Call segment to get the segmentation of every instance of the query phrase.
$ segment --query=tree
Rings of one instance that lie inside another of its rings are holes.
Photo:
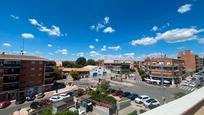
[[[61,71],[56,67],[54,67],[54,71],[53,76],[54,76],[54,80],[59,80],[61,77]]]
[[[82,57],[80,57],[76,60],[75,65],[76,63],[76,67],[82,67],[86,65],[86,58]]]
[[[76,65],[75,66],[74,62],[68,61],[63,61],[62,63],[63,67],[70,68],[74,68]]]
[[[102,80],[100,84],[98,84],[97,89],[98,92],[99,90],[99,93],[108,94],[110,89],[110,82],[105,80]]]
[[[96,65],[96,64],[95,60],[92,59],[88,59],[86,65]]]
[[[70,74],[74,81],[75,80],[79,80],[80,78],[79,73],[76,71],[72,71],[74,70],[70,71]]]

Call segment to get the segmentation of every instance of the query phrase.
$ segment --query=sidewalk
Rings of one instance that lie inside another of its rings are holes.
[[[73,86],[66,86],[65,88],[61,89],[60,88],[56,94],[56,90],[51,91],[49,92],[45,92],[45,97],[44,98],[50,97],[54,95],[55,95],[66,92],[72,90],[78,89],[79,88],[75,85]]]

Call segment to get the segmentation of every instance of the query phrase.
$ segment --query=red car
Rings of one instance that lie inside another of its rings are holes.
[[[7,107],[12,103],[8,100],[0,100],[0,109],[2,109]]]
[[[52,104],[52,101],[51,101],[47,99],[42,99],[44,100],[40,100],[39,103],[42,105],[46,105],[44,106]]]
[[[116,91],[111,94],[114,96],[118,96],[122,95],[123,91],[119,90]]]

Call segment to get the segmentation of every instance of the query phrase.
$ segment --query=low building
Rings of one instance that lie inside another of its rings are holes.
[[[170,84],[176,84],[180,83],[180,82],[184,76],[185,74],[184,62],[183,60],[170,58],[164,57],[160,57],[162,58],[149,58],[150,60],[148,62],[147,70],[150,75],[151,79],[160,80],[160,81],[163,80],[169,83]]]
[[[5,99],[16,99],[16,97],[21,96],[25,96],[34,94],[39,92],[43,92],[45,90],[49,90],[49,89],[53,83],[54,76],[53,75],[53,67],[55,66],[55,62],[44,58],[33,56],[14,55],[2,54],[0,56],[0,98]]]
[[[198,71],[203,69],[203,59],[201,58],[197,55],[196,54],[192,54],[190,50],[186,50],[185,53],[181,52],[182,51],[178,52],[178,59],[180,59],[184,60],[186,71],[191,72]]]
[[[109,76],[111,75],[111,71],[101,66],[96,66],[88,65],[86,66],[85,66],[81,68],[63,68],[63,75],[67,76],[67,77],[71,76],[68,74],[72,71],[76,71],[78,72],[80,77],[82,78],[91,77],[104,77]]]
[[[101,61],[100,60],[100,65],[112,71],[112,72],[117,74],[126,73],[130,72],[131,69],[134,69],[135,65],[134,61],[121,60],[117,60],[108,59]]]

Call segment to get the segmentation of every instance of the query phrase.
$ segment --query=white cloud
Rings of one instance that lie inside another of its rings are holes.
[[[101,49],[101,51],[106,51],[106,45],[104,45]]]
[[[48,44],[48,47],[52,47],[52,44]]]
[[[108,27],[104,29],[103,32],[106,33],[112,33],[116,31],[111,27]]]
[[[64,55],[68,55],[68,53],[67,49],[60,49],[58,50],[54,53],[58,53]]]
[[[91,49],[92,49],[96,48],[92,45],[89,45],[90,50]]]
[[[109,20],[110,18],[106,16],[105,18],[104,16],[104,24],[108,24],[109,22]]]
[[[123,55],[130,56],[134,56],[136,54],[134,53],[126,53]]]
[[[47,32],[49,35],[54,36],[59,36],[57,37],[62,36],[64,35],[62,34],[59,27],[54,25],[53,24],[51,28],[46,28],[48,27],[41,25],[43,24],[37,23],[39,22],[35,19],[29,19],[30,23],[33,25],[37,26],[39,30],[39,31],[43,32]]]
[[[132,40],[131,43],[133,45],[149,45],[157,43],[157,40],[155,38],[151,37],[146,37],[136,40]]]
[[[101,54],[95,51],[91,51],[90,54],[91,57],[94,57],[101,56]]]
[[[119,46],[109,46],[108,49],[115,50],[116,51],[121,50],[121,47]]]
[[[18,20],[19,18],[19,17],[12,14],[9,16],[12,17],[14,19]]]
[[[186,4],[178,8],[177,12],[181,13],[182,14],[187,12],[191,10],[192,5],[190,4]]]
[[[202,44],[204,44],[204,38],[200,38],[199,40],[198,38],[198,42]]]
[[[11,44],[7,43],[3,43],[3,46],[7,47],[11,47]]]
[[[103,28],[106,27],[102,24],[98,23],[97,25],[93,25],[89,28],[92,30],[94,30],[98,31]]]
[[[203,29],[197,30],[199,29],[193,28],[177,28],[175,29],[169,30],[163,33],[158,33],[156,37],[157,40],[162,39],[163,39],[170,43],[181,42],[187,41],[195,39],[197,39],[196,33],[197,34],[204,31]]]
[[[158,31],[158,27],[157,26],[153,26],[151,30],[154,31]]]
[[[30,33],[23,33],[22,32],[21,37],[26,39],[30,39],[34,38],[34,35]]]
[[[76,54],[78,57],[84,57],[84,52],[80,52]]]
[[[94,40],[97,42],[99,42],[99,39],[97,38]]]

